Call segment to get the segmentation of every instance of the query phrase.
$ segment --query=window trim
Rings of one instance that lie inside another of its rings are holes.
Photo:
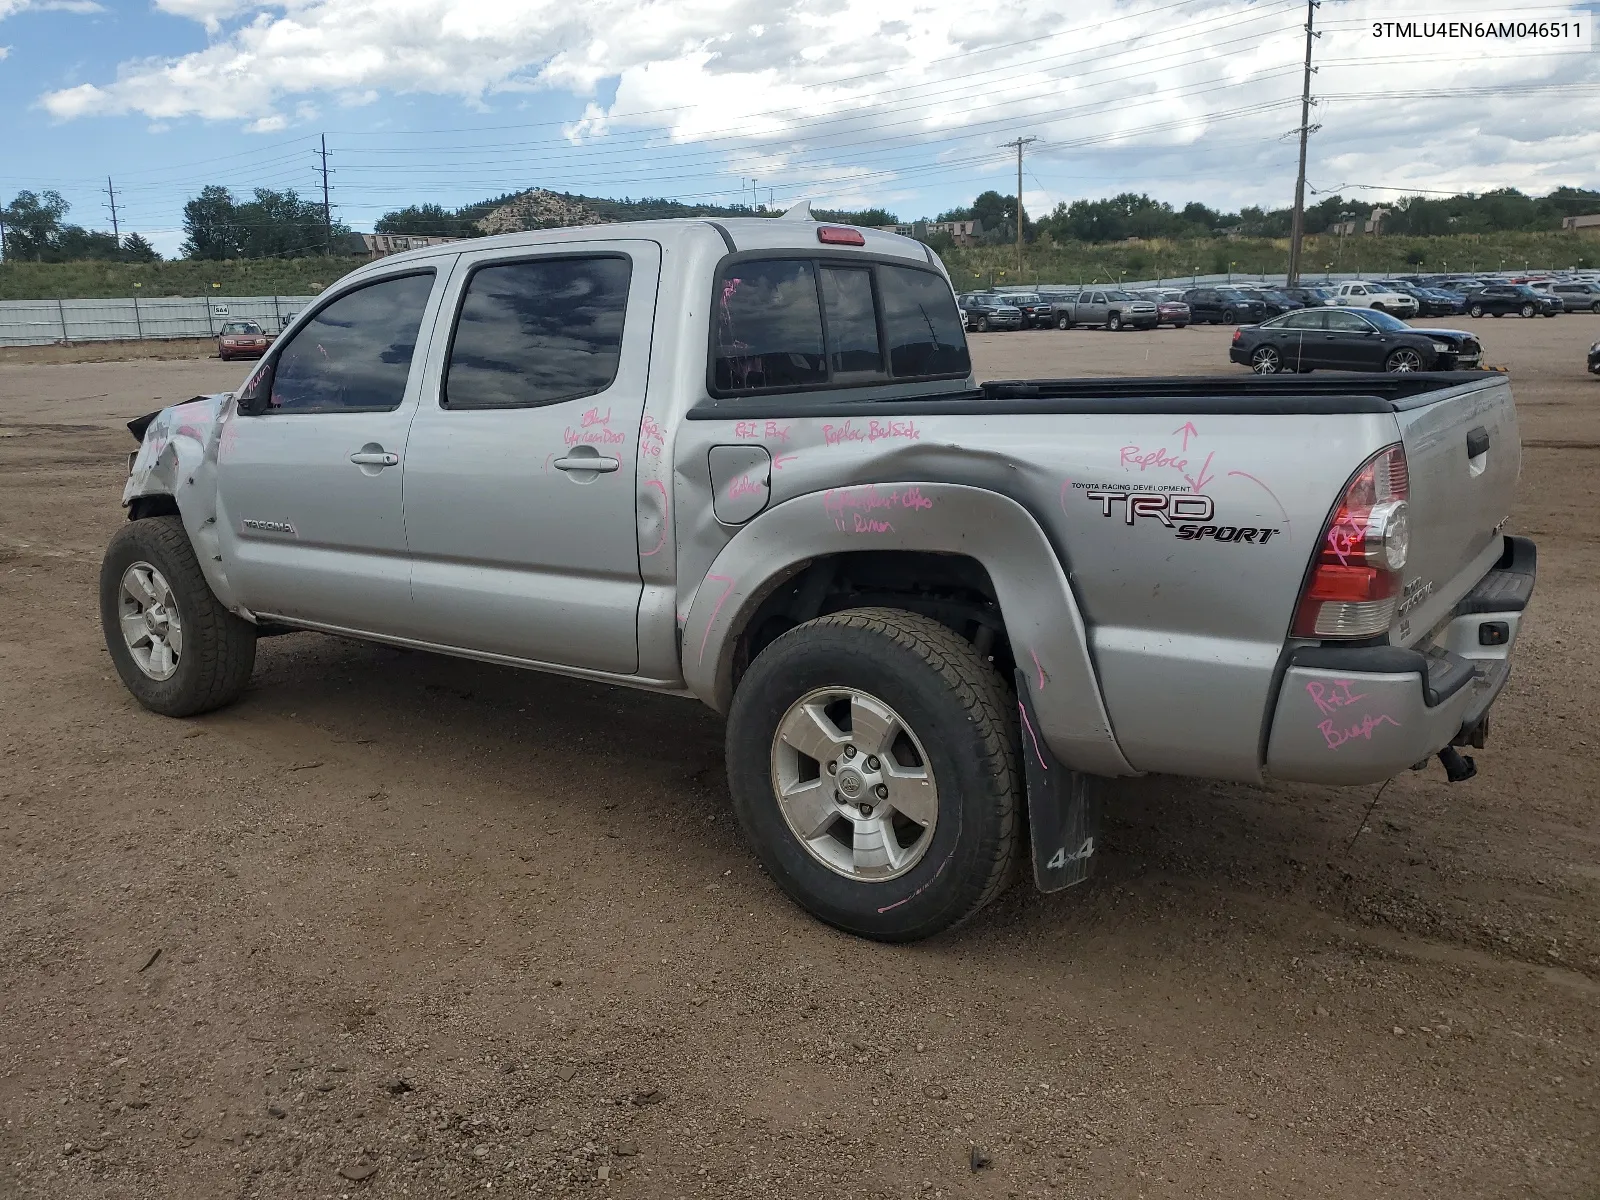
[[[241,391],[240,398],[253,380],[256,388],[265,387],[268,402],[282,355],[321,313],[344,298],[370,287],[416,276],[430,276],[433,281],[418,324],[418,345],[420,345],[430,303],[440,278],[439,267],[430,265],[360,279],[331,295],[324,295],[294,320],[294,336],[285,341],[278,335]],[[236,402],[236,410],[247,416],[323,415],[341,413],[380,413],[397,411],[405,402],[405,391],[394,406],[274,409],[269,407],[245,409]],[[409,371],[417,367],[414,346],[413,359]],[[411,386],[408,373],[407,390]]]
[[[899,377],[891,373],[890,352],[877,272],[879,266],[896,267],[929,275],[949,290],[949,279],[935,267],[892,255],[863,253],[819,253],[816,249],[791,247],[740,251],[722,256],[713,267],[709,299],[706,346],[705,383],[709,397],[732,401],[828,391],[846,391],[869,387],[902,386],[967,378],[972,372],[970,361],[967,371]],[[824,361],[831,377],[821,383],[761,389],[720,389],[716,382],[718,285],[726,270],[745,261],[776,260],[805,260],[812,263],[819,310],[822,314]],[[835,381],[828,358],[827,318],[821,290],[821,270],[828,266],[868,268],[872,279],[875,317],[879,330],[880,351],[885,373],[877,378],[845,382]],[[957,300],[955,305],[965,344],[964,311]]]
[[[480,261],[471,264],[461,283],[449,327],[449,332],[439,373],[437,406],[441,411],[461,413],[472,412],[508,412],[550,407],[600,395],[614,386],[622,368],[623,349],[628,329],[627,314],[631,304],[636,265],[633,255],[621,250],[607,250],[595,252],[564,248],[558,252],[541,254],[520,254],[513,257]],[[628,263],[628,280],[624,300],[622,337],[619,341],[616,370],[605,386],[597,390],[540,402],[514,405],[465,408],[452,408],[448,402],[448,380],[459,323],[473,279],[480,270],[532,262],[543,262],[562,259],[599,259],[603,258],[620,259]]]

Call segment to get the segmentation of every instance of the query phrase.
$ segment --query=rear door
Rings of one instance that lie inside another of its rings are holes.
[[[637,610],[642,589],[634,489],[661,252],[653,241],[619,240],[462,254],[444,301],[449,339],[432,359],[411,435],[403,481],[417,636],[438,645],[624,675],[637,670]]]
[[[1272,339],[1284,362],[1288,367],[1313,369],[1333,365],[1324,358],[1325,325],[1322,312],[1313,310],[1291,312],[1278,324],[1272,327]]]
[[[225,566],[247,607],[257,612],[363,632],[393,634],[404,631],[410,608],[409,571],[400,474],[420,387],[421,365],[434,324],[442,284],[433,271],[412,269],[337,293],[273,353],[271,390],[267,410],[255,415],[230,414],[219,442],[219,530]]]

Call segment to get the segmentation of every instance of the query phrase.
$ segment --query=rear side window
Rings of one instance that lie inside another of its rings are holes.
[[[403,399],[422,318],[435,276],[430,272],[383,280],[343,295],[319,311],[297,331],[276,360],[267,412],[389,411],[398,407]]]
[[[876,268],[892,375],[897,378],[966,374],[972,369],[961,317],[955,306],[945,280],[933,272],[883,265]]]
[[[543,406],[593,395],[609,387],[618,373],[632,262],[618,255],[530,260],[480,267],[469,279],[452,341],[442,403],[453,411]]]
[[[947,281],[937,273],[879,263],[845,264],[804,258],[738,261],[725,266],[716,284],[712,379],[717,392],[763,392],[861,384],[878,380],[962,376],[970,371],[962,318]],[[992,297],[962,296],[962,306],[979,307]]]

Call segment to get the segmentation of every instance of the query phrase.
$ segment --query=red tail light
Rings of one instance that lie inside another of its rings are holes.
[[[864,235],[858,230],[845,227],[823,225],[818,227],[817,234],[819,242],[826,244],[864,246],[865,241]]]
[[[1299,603],[1291,632],[1294,637],[1325,639],[1357,639],[1373,637],[1387,630],[1394,616],[1409,545],[1408,505],[1409,477],[1403,447],[1397,443],[1377,453],[1358,470],[1323,530],[1312,572]]]
[[[1232,339],[1235,343],[1241,340],[1242,334],[1242,328],[1240,328],[1235,330]]]

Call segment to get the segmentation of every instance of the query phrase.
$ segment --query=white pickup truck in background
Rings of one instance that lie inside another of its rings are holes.
[[[1333,305],[1363,307],[1385,311],[1405,320],[1417,315],[1419,306],[1415,298],[1401,293],[1387,290],[1374,284],[1357,281],[1339,284],[1328,304]]]

